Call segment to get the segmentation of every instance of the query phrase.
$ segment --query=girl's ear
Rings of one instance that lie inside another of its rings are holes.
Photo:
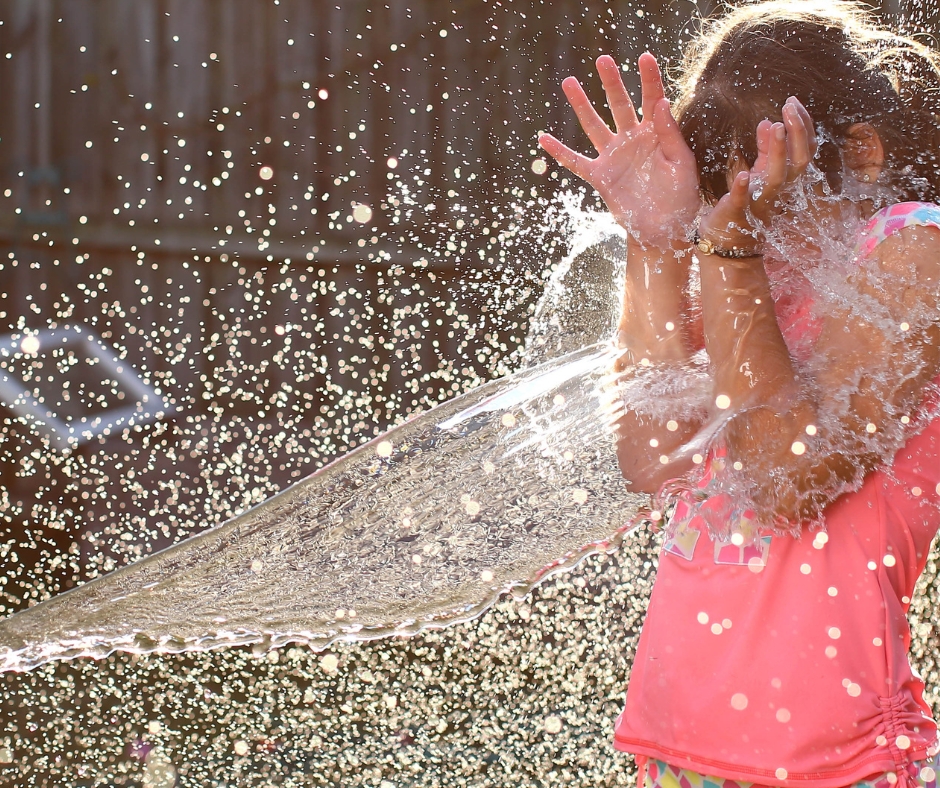
[[[846,166],[859,181],[872,182],[876,181],[880,174],[884,164],[884,149],[879,135],[872,125],[868,123],[856,123],[848,128],[842,150],[843,160]]]

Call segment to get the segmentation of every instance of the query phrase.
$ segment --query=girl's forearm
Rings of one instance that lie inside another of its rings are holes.
[[[835,466],[837,458],[829,458],[820,465],[817,458],[802,455],[802,445],[796,443],[807,427],[816,423],[816,404],[808,398],[801,385],[777,321],[762,257],[734,260],[703,254],[701,270],[704,333],[713,375],[713,412],[727,411],[732,417],[721,434],[730,460],[746,472],[758,497],[752,502],[772,515],[790,520],[803,518],[805,505],[814,503],[803,495],[807,483],[844,472]]]
[[[618,343],[628,352],[630,363],[682,362],[690,357],[683,313],[689,266],[688,258],[681,249],[676,253],[643,246],[630,237],[627,246],[627,263],[623,303],[618,328]]]
[[[618,342],[627,352],[619,367],[682,364],[690,359],[691,353],[686,321],[686,292],[690,259],[682,247],[673,252],[642,245],[629,238],[627,267],[622,311],[618,327]],[[674,461],[671,456],[698,431],[699,422],[672,413],[660,418],[634,412],[628,405],[617,423],[618,459],[623,476],[633,491],[655,493],[666,480],[682,475],[693,464],[690,458]]]
[[[707,352],[712,363],[716,399],[720,408],[742,409],[767,402],[778,394],[788,395],[795,391],[797,380],[790,355],[778,325],[768,279],[760,257],[737,260],[702,254],[701,274],[703,325]]]

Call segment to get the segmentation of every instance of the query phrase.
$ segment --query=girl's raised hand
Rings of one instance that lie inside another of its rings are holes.
[[[750,181],[751,209],[757,219],[766,223],[780,210],[780,198],[783,192],[806,172],[816,154],[818,146],[812,118],[796,97],[789,97],[782,109],[783,123],[762,122],[757,128],[757,141],[758,155],[752,168]]]
[[[700,235],[722,247],[755,248],[760,246],[763,227],[752,227],[752,217],[765,227],[782,208],[782,198],[789,187],[805,174],[815,156],[818,145],[812,120],[808,112],[795,97],[790,97],[782,108],[783,122],[761,121],[756,130],[758,155],[752,168],[736,173],[728,192],[700,222]]]
[[[569,77],[561,84],[566,96],[598,154],[597,158],[591,159],[568,147],[549,134],[540,135],[539,142],[543,149],[571,172],[585,180],[599,192],[617,222],[642,243],[665,249],[675,242],[684,243],[700,205],[697,165],[694,156],[681,134],[665,98],[661,74],[655,58],[646,52],[638,62],[642,88],[643,121],[639,119],[615,61],[607,54],[598,58],[597,65],[617,131],[612,131],[594,108],[577,79]]]

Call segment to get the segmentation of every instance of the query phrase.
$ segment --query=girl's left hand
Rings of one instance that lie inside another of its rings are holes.
[[[806,172],[816,153],[818,147],[812,118],[797,98],[791,96],[782,108],[783,122],[762,121],[757,127],[757,142],[758,154],[752,169],[739,172],[735,175],[728,192],[700,222],[699,234],[722,248],[758,249],[762,242],[762,230],[781,209],[781,195]],[[752,226],[752,217],[758,221],[759,227]]]

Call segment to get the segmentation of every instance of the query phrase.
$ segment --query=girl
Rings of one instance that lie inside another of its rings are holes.
[[[940,368],[940,161],[940,71],[934,54],[914,41],[878,29],[858,4],[774,0],[741,6],[708,25],[686,56],[674,115],[653,56],[641,56],[642,121],[638,117],[611,57],[596,62],[617,130],[603,122],[573,77],[562,87],[599,156],[590,160],[545,134],[539,142],[556,160],[596,188],[628,235],[626,284],[619,336],[629,380],[672,380],[672,398],[645,412],[630,409],[618,418],[618,457],[630,487],[658,495],[652,519],[668,514],[658,574],[631,676],[625,709],[615,725],[615,746],[636,754],[648,785],[758,784],[828,788],[873,782],[934,785],[938,732],[906,654],[910,633],[905,614],[940,521],[940,421],[933,395]]]

